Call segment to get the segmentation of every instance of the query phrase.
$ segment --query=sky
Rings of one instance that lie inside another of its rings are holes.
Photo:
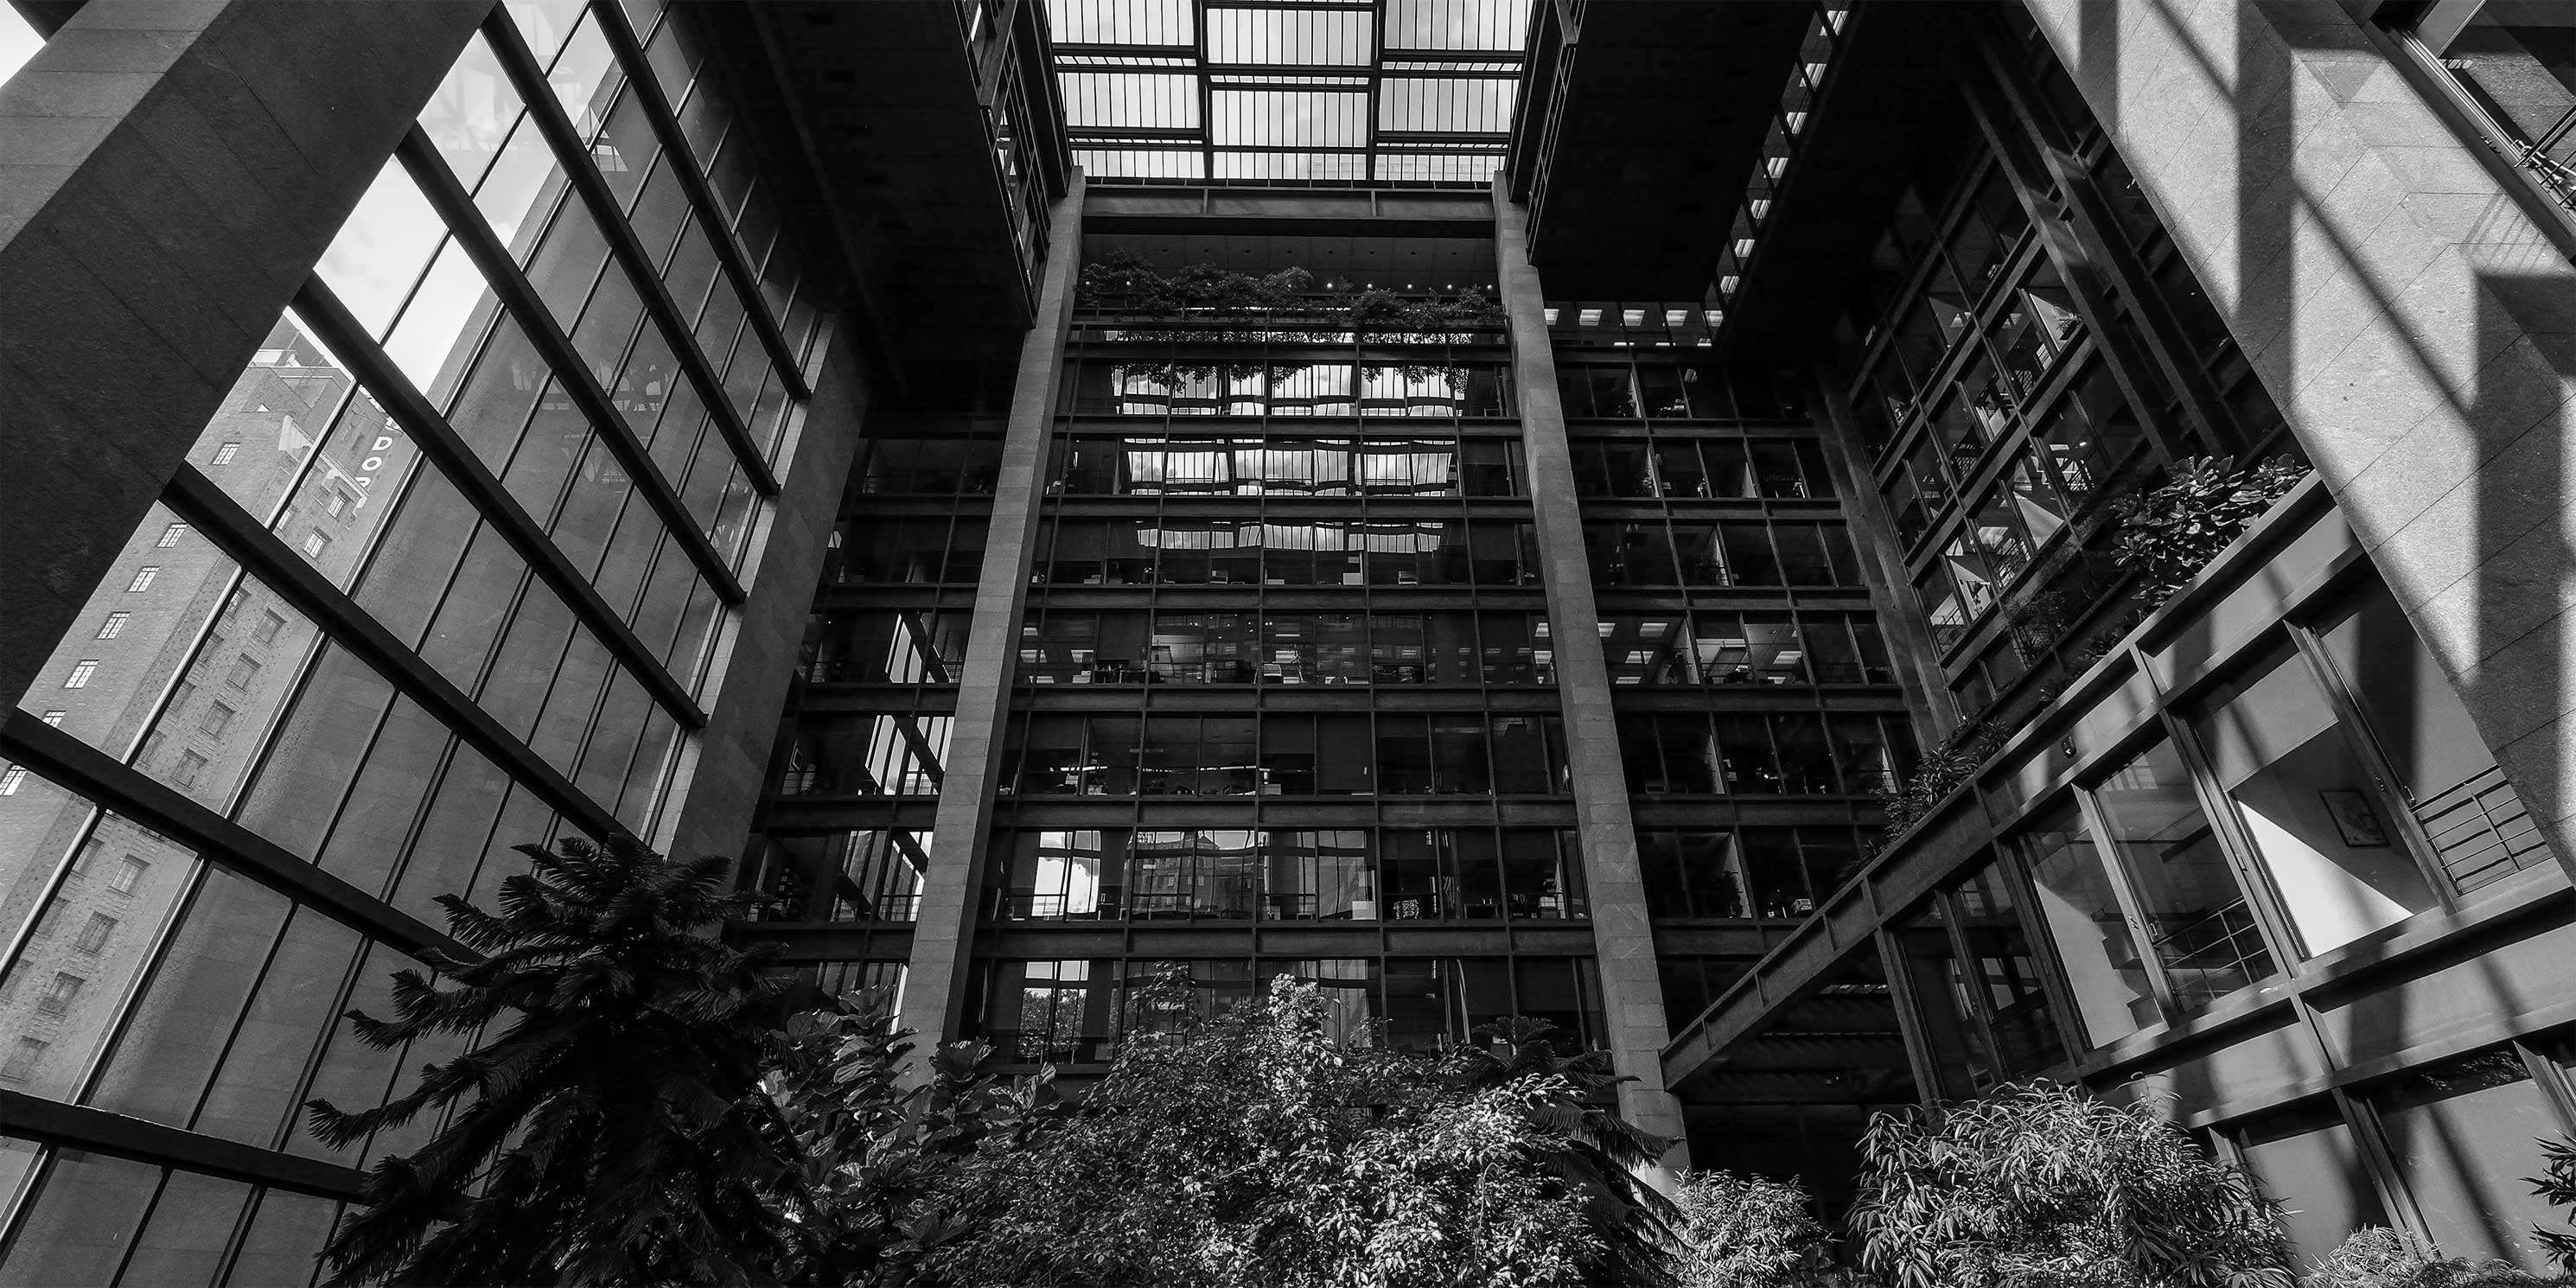
[[[12,5],[0,3],[0,83],[4,83],[30,58],[43,42]]]

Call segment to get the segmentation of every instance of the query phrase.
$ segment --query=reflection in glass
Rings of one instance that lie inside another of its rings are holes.
[[[2377,781],[2347,741],[2326,695],[2295,651],[2285,650],[2220,690],[2193,725],[2257,855],[2278,891],[2304,953],[2314,956],[2437,905],[2437,900],[2389,816],[2390,804],[2377,790]]]
[[[2331,612],[2320,627],[2320,643],[2397,776],[2393,784],[2431,841],[2434,859],[2453,892],[2465,896],[2550,861],[2550,852],[2526,807],[2477,732],[2454,686],[2427,652],[2408,618],[2385,587],[2374,582]]]
[[[2520,1057],[2511,1048],[2501,1048],[2418,1069],[2372,1098],[2396,1168],[2430,1235],[2445,1254],[2482,1260],[2501,1256],[2533,1271],[2547,1268],[2531,1233],[2537,1223],[2563,1223],[2563,1214],[2551,1208],[2521,1177],[2537,1175],[2544,1169],[2538,1141],[2560,1135],[2562,1118]]]
[[[2100,1047],[2161,1019],[2152,984],[2113,885],[2113,879],[2075,805],[2071,801],[2039,817],[2018,839],[2033,880],[2038,909],[2056,950],[2091,1046]]]
[[[2160,740],[2117,769],[2093,791],[2110,833],[2108,838],[2136,890],[2151,946],[2177,1004],[2187,1008],[2232,992],[2273,973],[2276,967],[2239,885],[2196,798],[2190,777],[2173,742]]]

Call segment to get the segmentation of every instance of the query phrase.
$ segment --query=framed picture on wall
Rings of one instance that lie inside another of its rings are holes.
[[[2387,847],[2390,843],[2385,827],[2363,791],[2352,789],[2324,789],[2319,792],[2320,798],[2334,821],[2344,844],[2352,848]]]

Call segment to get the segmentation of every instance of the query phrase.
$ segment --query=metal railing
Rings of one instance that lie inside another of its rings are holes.
[[[2548,860],[2547,844],[2512,785],[2505,780],[2501,767],[2491,767],[2414,805],[2414,814],[2433,843],[2437,860],[2455,892],[2463,895]]]

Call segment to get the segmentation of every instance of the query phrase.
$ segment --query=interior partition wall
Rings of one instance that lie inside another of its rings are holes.
[[[688,792],[692,742],[723,679],[783,487],[826,485],[794,472],[830,279],[783,230],[790,196],[712,74],[690,18],[652,3],[495,6],[444,75],[80,615],[0,726],[0,1095],[6,1102],[0,1278],[43,1283],[299,1283],[366,1164],[428,1138],[430,1119],[334,1150],[313,1137],[297,1106],[312,1097],[372,1107],[457,1043],[368,1051],[337,1018],[352,1007],[383,1013],[391,973],[446,950],[436,897],[489,898],[524,862],[510,848],[562,836],[667,838]]]

